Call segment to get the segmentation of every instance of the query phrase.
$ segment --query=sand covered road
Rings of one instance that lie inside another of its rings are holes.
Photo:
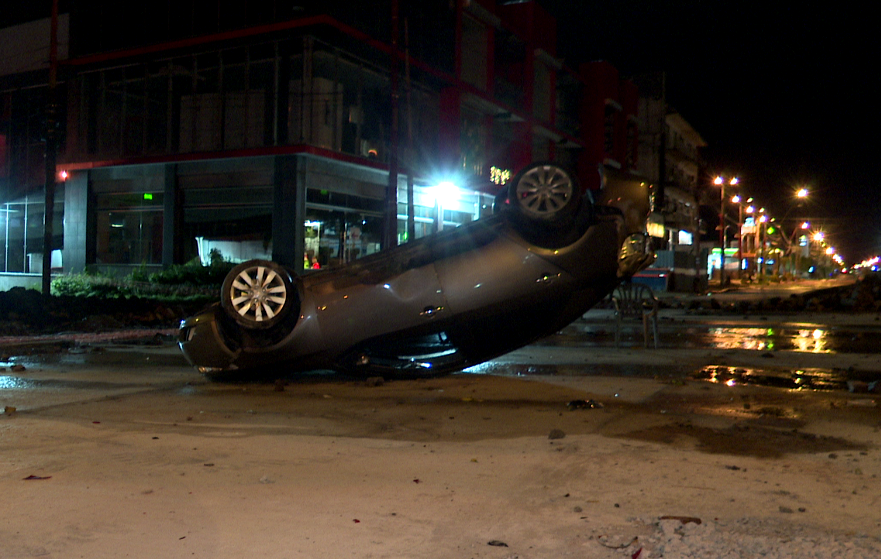
[[[758,387],[600,377],[560,378],[457,375],[438,379],[375,383],[315,376],[286,383],[204,383],[167,374],[166,383],[144,390],[27,410],[0,417],[0,491],[4,496],[4,521],[0,526],[0,557],[215,557],[483,557],[500,559],[566,557],[750,557],[772,550],[780,557],[874,557],[881,551],[879,418],[877,408],[859,404],[860,395],[800,393]],[[827,555],[797,555],[804,549],[820,550]]]

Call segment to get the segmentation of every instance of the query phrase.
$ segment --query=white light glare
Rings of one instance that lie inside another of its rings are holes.
[[[458,195],[459,189],[452,181],[443,181],[430,188],[430,192],[437,204],[443,207],[447,207],[456,202]]]

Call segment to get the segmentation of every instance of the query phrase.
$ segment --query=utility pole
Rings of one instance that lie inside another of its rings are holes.
[[[49,76],[47,99],[45,155],[45,192],[44,215],[44,232],[42,274],[42,295],[47,298],[51,297],[51,282],[54,206],[56,183],[57,140],[56,133],[57,107],[56,100],[58,29],[58,0],[52,0],[50,27]]]
[[[398,172],[398,141],[399,125],[398,121],[399,111],[399,62],[398,57],[399,11],[398,0],[392,0],[392,26],[390,72],[390,88],[391,120],[389,144],[389,173],[386,191],[386,200],[383,250],[391,249],[397,245],[397,194]]]

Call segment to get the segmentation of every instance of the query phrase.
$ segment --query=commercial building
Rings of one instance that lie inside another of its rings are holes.
[[[606,61],[570,68],[556,57],[556,22],[535,2],[504,3],[493,0],[415,3],[386,0],[363,5],[327,0],[323,2],[189,1],[121,8],[115,0],[78,1],[60,17],[57,110],[59,143],[52,265],[55,272],[80,272],[88,268],[123,274],[137,267],[158,268],[199,258],[206,262],[214,250],[232,261],[266,257],[295,268],[343,263],[429,233],[476,219],[491,211],[494,194],[517,169],[534,160],[554,160],[575,168],[587,188],[598,189],[602,180],[637,180],[637,88]],[[5,221],[0,224],[0,274],[38,275],[43,254],[42,231],[46,108],[50,93],[46,77],[50,22],[47,18],[0,30],[0,44],[20,46],[0,68],[0,201]]]
[[[700,188],[699,182],[703,165],[700,149],[708,145],[678,110],[668,104],[666,92],[666,76],[663,72],[634,77],[639,89],[638,116],[640,134],[638,168],[640,173],[655,185],[654,210],[649,220],[648,231],[656,248],[657,260],[651,268],[643,272],[644,280],[651,283],[653,287],[677,291],[699,290],[706,286],[707,251],[701,249]]]

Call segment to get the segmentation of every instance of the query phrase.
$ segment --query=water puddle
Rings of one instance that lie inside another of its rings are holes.
[[[664,323],[659,333],[659,347],[674,349],[680,348],[687,349],[702,348],[723,350],[728,349],[741,349],[763,351],[783,350],[822,354],[829,353],[876,353],[881,345],[881,332],[877,329],[850,329],[796,323],[771,326],[751,325],[747,326],[678,324]],[[576,322],[566,327],[560,332],[541,341],[540,345],[575,347],[612,347],[614,343],[614,322],[605,323]],[[629,325],[621,331],[623,343],[629,345],[642,341],[641,325]]]
[[[881,373],[863,373],[841,369],[786,369],[731,367],[722,365],[708,365],[696,371],[676,366],[641,365],[637,364],[617,365],[606,364],[586,366],[580,365],[526,365],[489,362],[463,370],[466,374],[490,374],[504,376],[611,377],[649,378],[676,382],[698,381],[735,386],[749,385],[781,388],[791,390],[832,391],[850,391],[856,385],[863,391],[881,390]]]
[[[112,390],[136,388],[141,388],[145,385],[137,383],[116,383],[97,381],[67,380],[51,379],[32,379],[9,375],[0,375],[0,390],[32,390],[37,389],[66,390],[70,389],[83,390]]]
[[[846,370],[803,369],[793,370],[777,370],[721,366],[714,366],[705,367],[689,376],[690,378],[729,386],[746,385],[756,385],[798,390],[849,390],[848,382],[859,379],[849,378]]]
[[[498,363],[490,361],[463,370],[463,373],[474,374],[489,374],[503,376],[547,376],[570,377],[596,376],[650,378],[664,378],[685,380],[687,376],[680,367],[662,367],[655,365],[627,364],[600,364],[587,366],[581,365],[551,365],[539,364],[527,365],[504,363]]]
[[[30,347],[28,352],[15,353],[6,356],[5,361],[0,361],[0,366],[24,365],[27,369],[45,368],[63,372],[67,369],[90,367],[105,367],[116,366],[128,369],[139,367],[190,367],[176,346],[154,346],[142,347],[120,345],[112,346],[93,346],[62,348],[51,346]]]
[[[0,376],[0,390],[23,390],[35,388],[36,384],[33,380],[21,378],[13,376],[3,375],[5,376]]]

